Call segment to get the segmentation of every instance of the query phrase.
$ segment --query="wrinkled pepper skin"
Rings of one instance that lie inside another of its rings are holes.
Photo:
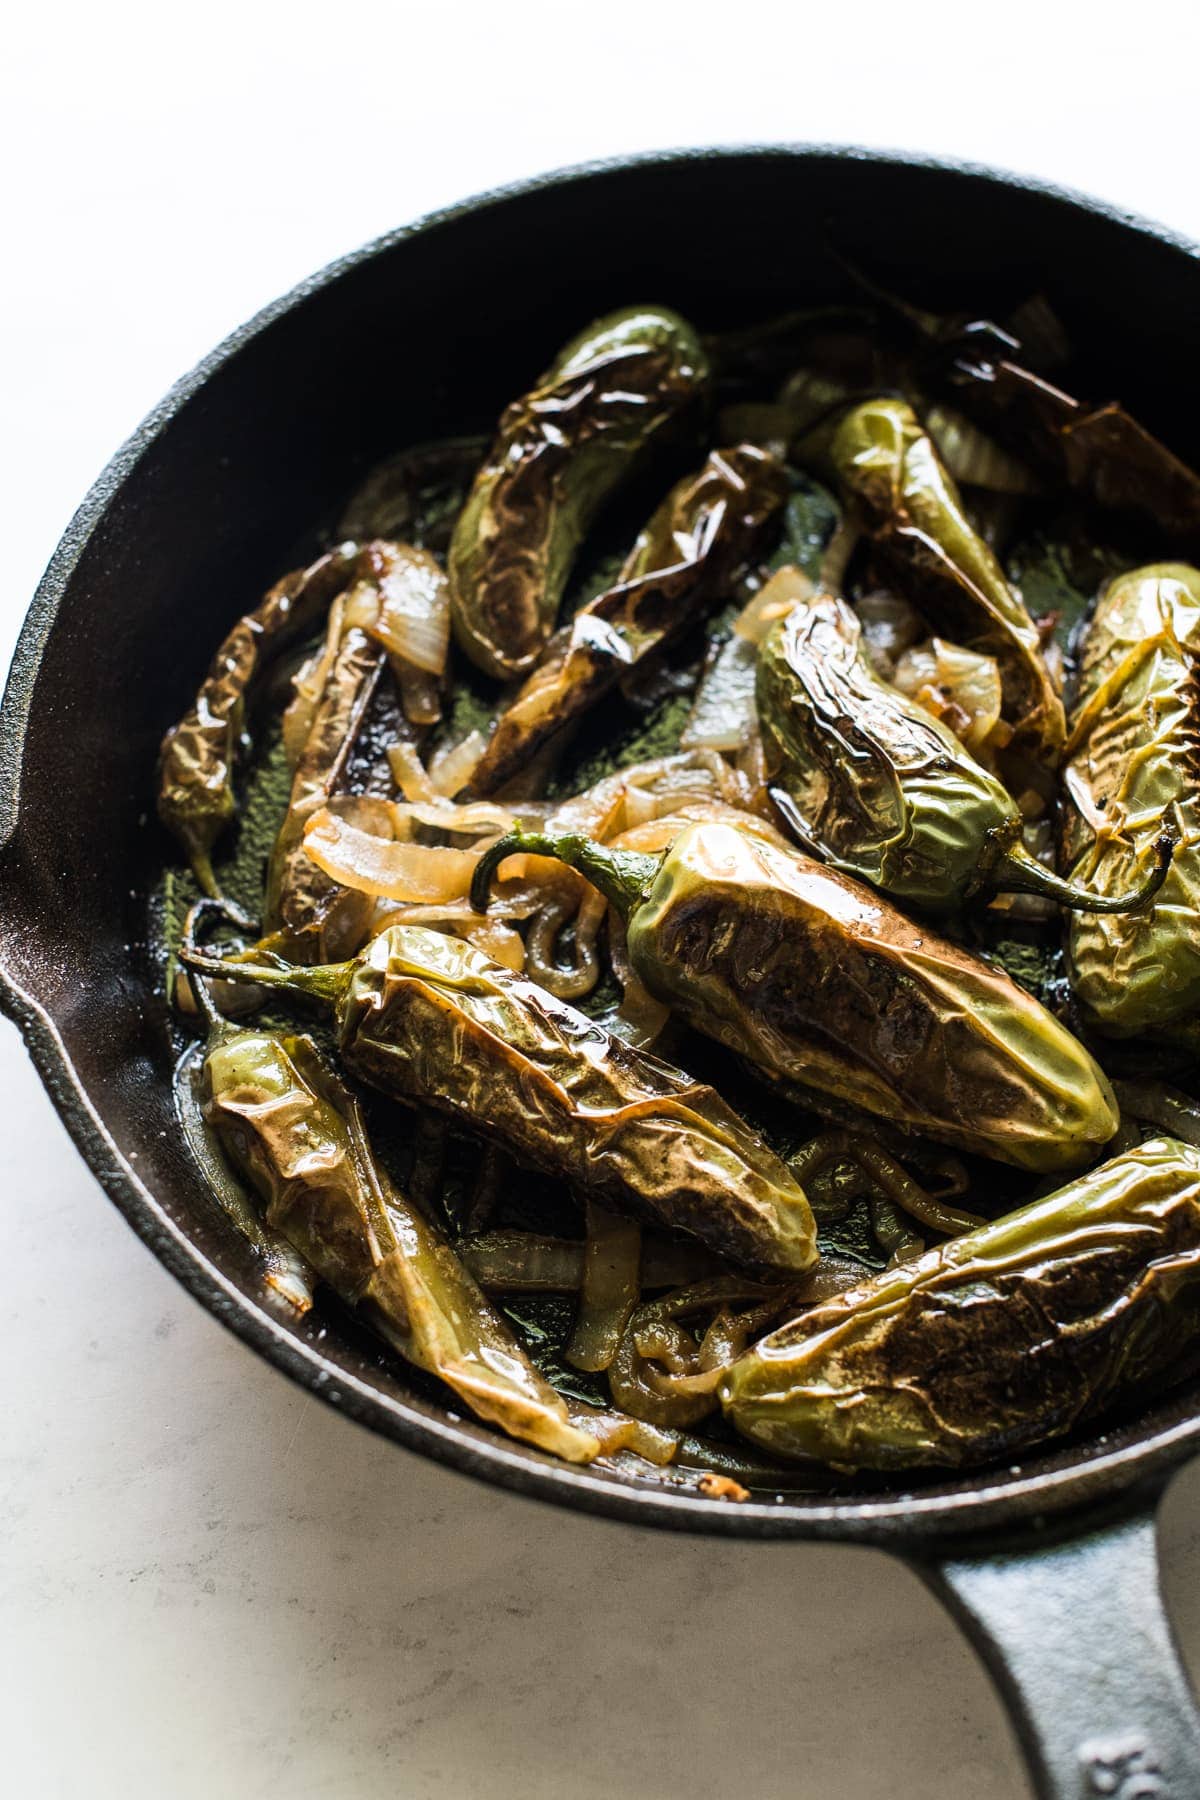
[[[585,874],[623,914],[629,963],[646,988],[692,1027],[745,1057],[771,1077],[828,1093],[905,1131],[922,1133],[949,1145],[1040,1173],[1073,1168],[1093,1157],[1118,1128],[1118,1111],[1106,1077],[1085,1049],[1037,1001],[1002,972],[911,921],[872,890],[798,852],[784,851],[732,825],[701,822],[684,829],[661,859],[607,849],[581,837],[514,831],[486,852],[472,897],[479,908],[496,861],[515,849],[558,855]]]
[[[1056,763],[1066,734],[1063,706],[1041,653],[1039,634],[1020,597],[1009,584],[992,551],[969,523],[956,487],[927,432],[905,400],[878,397],[854,406],[801,445],[798,454],[837,481],[848,507],[891,566],[909,598],[935,628],[973,649],[995,657],[1001,676],[1005,715],[1020,743],[1049,763]]]
[[[732,1365],[719,1388],[723,1410],[742,1436],[784,1458],[818,1460],[843,1470],[905,1471],[923,1467],[966,1468],[1011,1456],[1060,1437],[1184,1358],[1200,1335],[1200,1150],[1159,1137],[1106,1163],[1053,1194],[869,1280],[772,1332]]]
[[[977,762],[954,734],[922,706],[876,676],[863,652],[859,622],[845,602],[820,593],[772,626],[759,650],[756,699],[768,774],[788,818],[828,860],[903,904],[933,913],[955,911],[973,896],[1004,888],[1035,892],[1072,906],[1110,908],[1140,903],[1145,889],[1128,896],[1111,887],[1098,896],[1064,883],[1023,849],[1020,810],[1001,782]]]
[[[1090,1026],[1107,1036],[1126,1037],[1148,1031],[1170,1037],[1200,1015],[1200,703],[1195,660],[1200,651],[1200,571],[1184,564],[1159,564],[1118,577],[1103,593],[1083,639],[1079,698],[1073,711],[1064,782],[1070,808],[1065,835],[1071,877],[1101,891],[1114,891],[1144,866],[1155,834],[1167,822],[1179,838],[1170,872],[1151,909],[1123,918],[1083,917],[1073,920],[1068,939],[1068,966],[1074,994]]]
[[[730,826],[695,825],[677,839],[627,930],[629,961],[648,989],[695,1025],[778,1076],[823,1089],[910,1130],[921,1131],[954,1146],[1040,1172],[1075,1166],[1095,1153],[1115,1132],[1119,1116],[1106,1079],[1089,1054],[1039,1003],[999,971],[904,917],[871,891],[799,854],[789,855]]]
[[[211,862],[213,847],[236,814],[234,772],[245,731],[247,709],[268,667],[281,652],[318,623],[335,597],[353,578],[359,554],[357,544],[347,542],[326,554],[306,569],[291,572],[269,590],[258,607],[238,620],[219,647],[192,709],[165,735],[160,754],[157,808],[160,818],[184,848],[203,892],[212,896],[218,890]]]
[[[1138,516],[1193,551],[1200,538],[1200,477],[1119,403],[1085,401],[1052,384],[1046,376],[1070,360],[1070,345],[1061,323],[1043,297],[1034,298],[998,323],[974,311],[940,314],[912,304],[855,270],[856,280],[920,346],[920,383],[931,383],[1023,461],[1035,464],[1051,481],[1065,485],[1101,510]],[[891,379],[904,379],[893,366]]]
[[[459,939],[417,926],[394,926],[377,937],[353,962],[315,968],[257,965],[182,953],[188,966],[209,974],[264,982],[315,996],[335,1008],[341,1062],[349,1073],[395,1098],[433,1107],[499,1143],[519,1161],[552,1175],[612,1209],[687,1231],[714,1249],[754,1269],[804,1271],[817,1260],[815,1225],[806,1197],[784,1165],[710,1087],[611,1036],[597,1023]]]
[[[803,1192],[778,1160],[711,1088],[608,1035],[598,1024],[465,943],[420,928],[396,927],[377,938],[359,959],[339,1017],[340,1054],[349,1071],[385,1092],[434,1105],[502,1143],[513,1155],[622,1210],[690,1233],[746,1265],[803,1271],[816,1260],[815,1225]]]
[[[472,783],[474,790],[485,795],[503,786],[548,742],[607,693],[632,667],[695,623],[709,607],[728,598],[730,586],[761,545],[770,526],[780,515],[789,490],[784,468],[774,457],[750,444],[713,451],[701,469],[677,484],[641,533],[614,586],[583,607],[550,645],[518,694],[501,715]]]
[[[418,669],[392,653],[397,616],[416,613],[445,594],[445,577],[432,554],[407,543],[376,539],[363,544],[356,560],[355,580],[331,607],[324,646],[313,659],[321,679],[309,676],[298,701],[303,702],[295,730],[297,747],[290,745],[286,718],[283,738],[290,753],[292,781],[288,804],[268,865],[263,910],[263,927],[271,949],[295,961],[315,964],[349,957],[365,942],[374,913],[374,900],[329,878],[307,855],[303,841],[306,824],[342,786],[348,763],[367,720],[386,658],[390,662],[403,711],[429,709],[433,719],[439,717],[438,678],[430,670]],[[424,726],[408,718],[403,729],[418,738]]]
[[[553,631],[563,593],[579,544],[605,501],[657,443],[679,432],[706,397],[709,365],[693,328],[673,311],[647,306],[622,310],[592,324],[563,350],[534,390],[508,407],[455,528],[448,560],[454,630],[461,648],[484,672],[504,680],[530,671]]]
[[[333,960],[352,953],[364,940],[374,908],[372,899],[331,881],[306,855],[303,848],[304,823],[330,798],[366,715],[382,668],[383,653],[364,631],[352,627],[341,642],[294,773],[287,810],[268,867],[263,919],[264,929],[286,947],[291,958],[306,962]]]
[[[221,1032],[210,1047],[205,1066],[205,1117],[224,1148],[264,1201],[266,1225],[287,1239],[321,1277],[412,1363],[445,1381],[475,1414],[517,1437],[578,1463],[592,1461],[601,1446],[570,1422],[565,1402],[540,1376],[441,1234],[382,1177],[371,1157],[356,1104],[325,1064],[310,1039],[263,1032]]]

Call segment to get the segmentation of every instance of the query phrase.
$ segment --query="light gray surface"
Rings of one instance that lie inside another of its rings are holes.
[[[713,1545],[585,1521],[476,1487],[368,1437],[269,1371],[195,1307],[137,1243],[76,1158],[10,1027],[0,1029],[0,1263],[7,1281],[0,1333],[0,1766],[13,1796],[412,1800],[623,1795],[1011,1800],[1026,1791],[1005,1724],[974,1657],[913,1576],[873,1551]],[[1200,235],[1194,178],[1192,69],[1165,5],[1140,6],[1135,39],[1089,22],[1086,45],[1049,8],[1020,4],[966,21],[960,6],[888,7],[860,2],[853,13],[742,42],[715,11],[618,4],[597,15],[556,7],[446,8],[420,23],[391,6],[29,8],[8,37],[0,145],[11,180],[4,318],[6,581],[0,594],[0,662],[68,513],[111,449],[175,376],[242,317],[330,255],[439,203],[534,169],[649,144],[794,136],[897,143],[1006,163],[1090,188]],[[1174,1488],[1165,1511],[1168,1587],[1194,1668],[1200,1652],[1199,1472]]]

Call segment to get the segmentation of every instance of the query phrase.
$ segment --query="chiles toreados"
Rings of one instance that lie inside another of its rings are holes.
[[[323,1001],[335,1010],[340,1058],[347,1071],[394,1097],[425,1104],[461,1118],[520,1158],[618,1209],[687,1231],[746,1266],[803,1271],[816,1259],[815,1225],[804,1193],[780,1161],[711,1088],[615,1039],[593,1021],[465,943],[419,927],[396,926],[382,934],[353,962],[310,968],[231,962],[187,951],[187,965],[212,975],[276,985]]]
[[[564,348],[534,390],[508,406],[455,529],[448,561],[455,631],[462,650],[488,674],[507,678],[529,671],[552,633],[568,575],[580,543],[603,503],[632,475],[652,447],[698,421],[708,382],[708,363],[693,328],[675,312],[655,307],[636,307],[617,312],[590,327]]]
[[[502,713],[471,783],[478,793],[489,793],[514,776],[546,742],[553,740],[640,663],[697,622],[705,610],[726,598],[734,580],[761,547],[787,496],[787,479],[779,461],[751,444],[714,451],[699,471],[677,483],[640,535],[614,586],[583,607],[551,643],[515,698]]]
[[[1174,1363],[1195,1345],[1200,1327],[1200,1150],[1161,1137],[1117,1157],[1053,1194],[875,1277],[769,1333],[730,1366],[719,1384],[722,1408],[741,1434],[787,1458],[813,1458],[846,1470],[973,1466],[1057,1438]]]
[[[1170,826],[1159,825],[1132,861],[1126,890],[1112,882],[1089,889],[1064,881],[1029,854],[1022,842],[1023,816],[1000,780],[975,760],[956,736],[927,710],[876,676],[861,649],[861,629],[853,611],[832,595],[818,594],[772,626],[758,652],[757,701],[768,771],[784,814],[822,856],[900,902],[933,912],[950,912],[969,899],[1001,888],[1044,895],[1067,906],[1102,914],[1146,908],[1165,878],[1175,841]]]
[[[1062,701],[1043,659],[1038,630],[988,544],[971,526],[960,495],[930,436],[906,401],[884,397],[859,403],[818,427],[798,447],[799,456],[836,481],[853,514],[905,590],[929,621],[962,643],[994,657],[1001,673],[1005,714],[1019,740],[1050,761],[1056,760],[1066,735]]]
[[[1112,582],[1101,598],[1083,639],[1080,691],[1072,717],[1063,778],[1067,797],[1066,852],[1072,880],[1112,895],[1136,878],[1165,822],[1179,840],[1170,870],[1152,908],[1118,918],[1091,915],[1073,920],[1068,937],[1069,965],[1075,996],[1093,1029],[1123,1038],[1143,1031],[1192,1043],[1200,1004],[1200,709],[1195,660],[1200,651],[1200,571],[1185,565],[1165,564],[1139,569]]]
[[[303,1314],[322,1286],[481,1421],[578,1464],[621,1455],[773,1484],[771,1458],[851,1472],[970,1467],[1051,1441],[1191,1363],[1200,1335],[1200,1111],[1188,1092],[1200,1039],[1200,570],[1176,561],[1200,542],[1200,479],[1120,406],[1074,399],[1068,338],[1040,298],[1001,323],[922,311],[857,278],[867,298],[702,338],[679,312],[644,303],[583,329],[486,436],[413,446],[369,472],[341,510],[343,543],[275,585],[232,629],[160,757],[158,811],[192,864],[160,894],[167,955],[194,893],[254,895],[259,925],[215,897],[193,907],[171,995],[209,1030],[179,1058],[174,1096],[184,1140],[278,1305]],[[331,1012],[334,1029],[232,1023],[264,999]],[[202,952],[192,926],[206,912],[258,941]],[[725,1445],[686,1434],[723,1409]],[[238,796],[252,725],[262,751]],[[268,715],[290,677],[277,737]]]
[[[557,856],[587,876],[623,918],[630,964],[643,984],[693,1026],[777,1077],[834,1095],[900,1128],[1035,1171],[1075,1167],[1100,1150],[1117,1128],[1117,1111],[1107,1079],[1081,1044],[1032,997],[1001,972],[908,919],[876,894],[802,854],[783,852],[734,826],[699,823],[685,828],[662,858],[605,848],[580,835],[513,831],[481,859],[473,899],[482,908],[493,871],[508,854],[521,850]]]

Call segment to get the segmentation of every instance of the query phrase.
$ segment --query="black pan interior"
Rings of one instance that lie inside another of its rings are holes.
[[[250,1259],[206,1196],[173,1131],[164,1003],[147,947],[146,897],[169,849],[152,818],[152,769],[162,729],[181,712],[223,628],[331,524],[358,475],[385,452],[432,437],[488,428],[505,400],[529,384],[551,347],[595,314],[635,299],[671,302],[709,329],[845,295],[846,278],[825,247],[832,240],[917,296],[991,311],[1037,287],[1047,291],[1097,372],[1096,398],[1118,394],[1184,455],[1200,455],[1200,428],[1180,400],[1200,305],[1200,260],[1169,239],[1053,193],[973,172],[846,153],[771,150],[676,155],[559,177],[453,211],[345,261],[248,327],[175,392],[100,481],[52,564],[27,625],[5,701],[0,761],[0,957],[13,985],[9,1002],[79,1144],[137,1230],[211,1308],[297,1377],[376,1427],[458,1465],[533,1491],[660,1523],[728,1530],[882,1536],[1067,1505],[1146,1475],[1191,1442],[1193,1390],[1182,1390],[1140,1420],[1018,1470],[905,1495],[806,1496],[739,1509],[572,1472],[451,1416],[362,1346],[274,1316]]]

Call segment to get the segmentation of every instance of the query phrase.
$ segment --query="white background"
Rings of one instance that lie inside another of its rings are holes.
[[[13,1797],[383,1797],[743,1796],[1000,1800],[1026,1792],[1008,1732],[977,1664],[913,1576],[872,1551],[722,1545],[653,1536],[553,1512],[468,1484],[372,1439],[289,1386],[211,1322],[140,1247],[79,1163],[8,1025],[0,1028],[0,1747]],[[5,580],[0,588],[0,667],[35,583],[75,503],[115,446],[176,376],[240,320],[326,259],[432,207],[538,169],[631,149],[708,141],[814,139],[916,148],[994,162],[1084,187],[1200,238],[1192,7],[1103,5],[827,4],[543,5],[115,4],[25,7],[6,26],[0,114],[7,275],[0,290],[5,388],[1,442]],[[1184,1475],[1168,1498],[1164,1530],[1169,1594],[1193,1664],[1200,1649],[1199,1477]]]

